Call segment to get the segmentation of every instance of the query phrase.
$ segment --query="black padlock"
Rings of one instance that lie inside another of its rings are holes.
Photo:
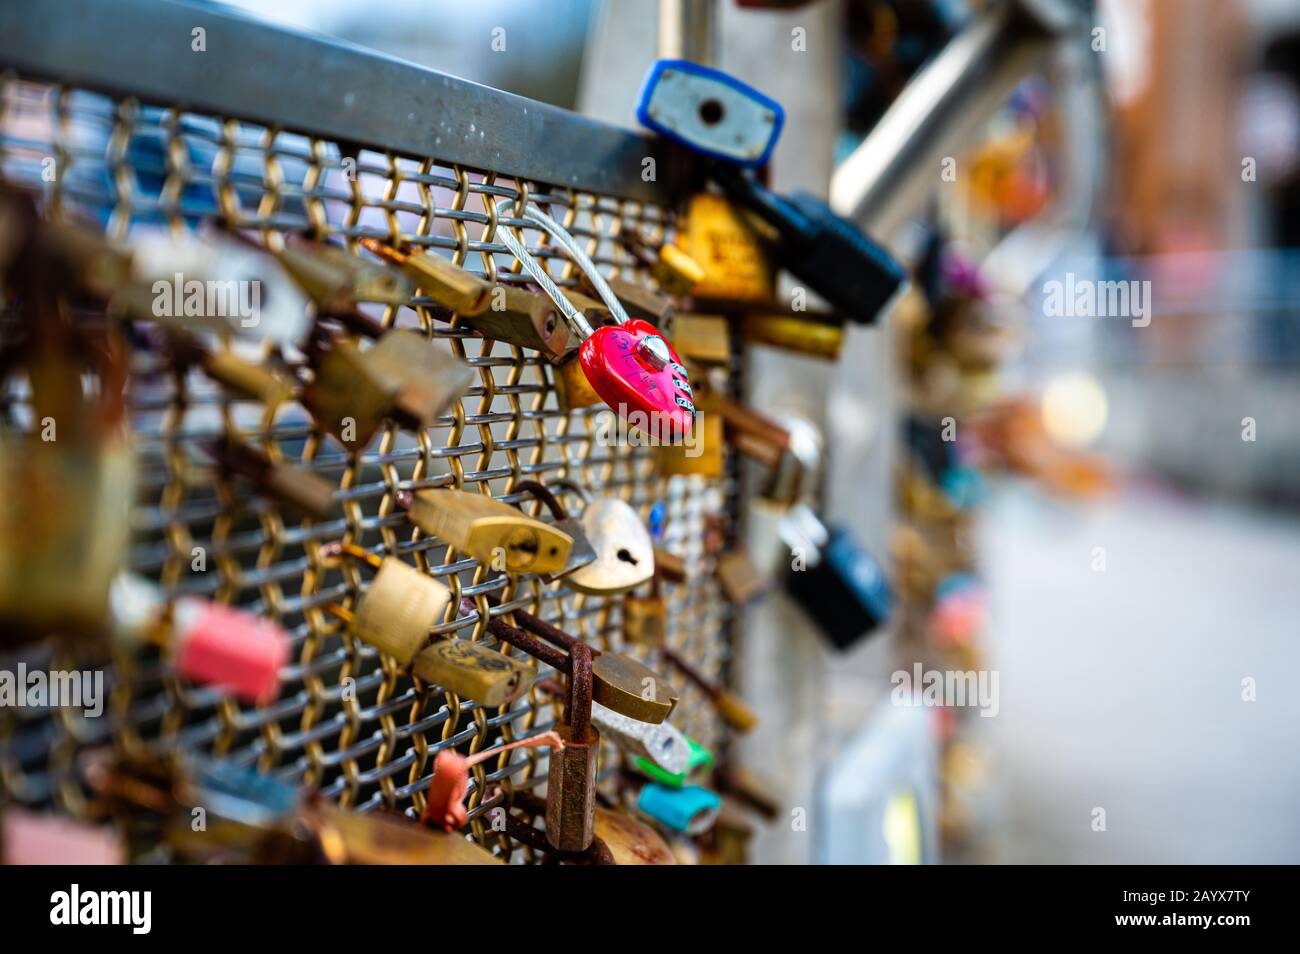
[[[878,629],[889,619],[893,598],[884,570],[872,554],[859,543],[847,527],[827,527],[807,505],[796,504],[782,522],[782,536],[791,547],[792,557],[784,582],[786,590],[813,620],[832,644],[839,650],[848,649],[862,638]]]
[[[806,193],[796,193],[787,198],[774,194],[736,166],[720,163],[713,167],[712,174],[731,200],[758,215],[778,232],[777,251],[779,264],[811,288],[845,318],[857,323],[873,323],[907,278],[902,265],[850,221],[834,213],[826,203]]]

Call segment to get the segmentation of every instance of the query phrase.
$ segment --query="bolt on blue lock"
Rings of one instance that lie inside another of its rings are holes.
[[[775,100],[726,73],[685,60],[664,59],[653,65],[643,85],[636,112],[638,121],[645,126],[696,151],[745,167],[758,167],[767,163],[784,124],[784,110]]]

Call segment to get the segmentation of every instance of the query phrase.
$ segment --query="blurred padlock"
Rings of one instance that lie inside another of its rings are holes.
[[[485,565],[502,572],[552,574],[564,572],[574,543],[573,538],[557,527],[527,516],[513,507],[483,493],[449,489],[434,489],[399,496],[399,505],[407,506],[410,520],[425,533],[436,536]]]
[[[225,471],[245,477],[262,493],[310,519],[324,520],[333,512],[334,487],[322,477],[306,469],[292,466],[286,462],[273,460],[264,452],[252,446],[223,436],[210,447],[210,452]]]
[[[576,643],[569,648],[571,667],[568,679],[568,697],[563,720],[555,729],[564,746],[558,751],[552,751],[547,781],[546,836],[551,846],[562,851],[582,851],[589,847],[594,837],[597,764],[600,735],[591,722],[593,680],[591,651],[585,644]]]

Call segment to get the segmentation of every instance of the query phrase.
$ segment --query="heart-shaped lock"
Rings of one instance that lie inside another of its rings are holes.
[[[590,384],[606,403],[631,425],[653,437],[673,443],[679,442],[690,430],[695,416],[688,375],[672,347],[654,325],[640,319],[630,319],[624,323],[597,328],[581,345],[579,359]]]

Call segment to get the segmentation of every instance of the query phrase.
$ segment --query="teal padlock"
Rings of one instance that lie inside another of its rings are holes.
[[[718,817],[722,804],[720,796],[714,792],[698,786],[685,786],[674,788],[649,783],[643,786],[638,796],[637,807],[640,812],[674,830],[689,835],[698,835],[710,829]]]

